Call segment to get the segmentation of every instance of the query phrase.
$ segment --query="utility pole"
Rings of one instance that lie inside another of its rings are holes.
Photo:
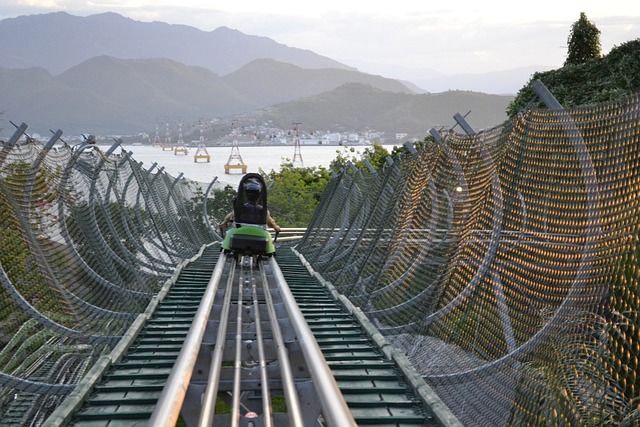
[[[295,137],[294,150],[294,154],[293,158],[292,163],[294,167],[304,167],[301,151],[300,142],[299,135],[300,137],[299,130],[299,126],[302,122],[294,122]]]

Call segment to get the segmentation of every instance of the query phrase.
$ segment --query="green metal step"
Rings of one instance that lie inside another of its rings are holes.
[[[182,346],[216,263],[219,251],[210,247],[199,259],[186,266],[179,275],[175,283],[157,308],[153,318],[146,323],[121,361],[112,365],[79,411],[75,413],[69,425],[85,427],[108,427],[146,425],[144,419],[149,419],[151,415]]]

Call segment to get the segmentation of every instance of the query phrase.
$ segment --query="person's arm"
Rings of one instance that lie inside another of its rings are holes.
[[[234,212],[232,211],[226,215],[222,223],[219,225],[221,233],[223,236],[230,227],[232,223],[234,220]]]
[[[274,229],[276,233],[278,233],[282,230],[271,216],[269,211],[267,211],[267,223],[270,227]]]

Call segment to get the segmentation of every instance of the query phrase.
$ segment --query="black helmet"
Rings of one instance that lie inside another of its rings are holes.
[[[260,195],[261,191],[261,185],[258,183],[254,181],[249,181],[245,186],[245,192],[248,200],[255,203],[258,199]]]

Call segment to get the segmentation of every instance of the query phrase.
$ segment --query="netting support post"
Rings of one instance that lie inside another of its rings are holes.
[[[16,130],[8,142],[9,146],[12,147],[23,135],[26,131],[28,127],[28,125],[27,124],[23,122]]]
[[[436,141],[436,142],[440,143],[444,141],[443,137],[442,136],[439,131],[438,132],[435,128],[431,128],[428,132]]]
[[[465,119],[460,113],[456,113],[453,117],[457,124],[461,126],[461,127],[467,135],[470,135],[475,133],[475,132]]]
[[[108,157],[114,152],[117,147],[121,145],[123,141],[122,140],[121,138],[117,138],[119,139],[114,139],[114,144],[105,152],[105,156]]]
[[[536,80],[531,87],[536,94],[544,103],[549,109],[554,110],[564,110],[564,108],[557,100],[544,84],[540,80]]]
[[[414,155],[418,153],[414,145],[407,141],[407,142],[404,143],[404,145],[412,155]]]

